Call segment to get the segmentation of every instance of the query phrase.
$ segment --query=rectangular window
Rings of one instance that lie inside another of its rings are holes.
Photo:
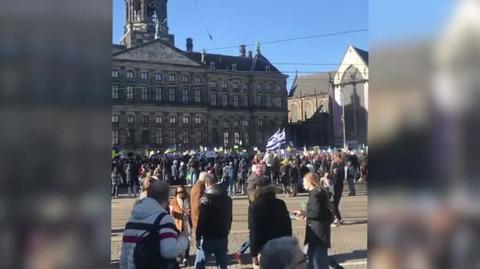
[[[128,144],[134,144],[135,142],[135,131],[132,129],[128,130],[127,129],[126,135],[126,139]]]
[[[117,115],[112,115],[112,123],[118,123],[119,121],[119,116]]]
[[[182,118],[182,123],[185,125],[189,124],[189,117],[186,117],[186,116]]]
[[[201,124],[201,117],[197,116],[198,117],[195,117],[194,121],[196,122],[194,123],[198,125]]]
[[[267,91],[270,91],[272,89],[272,85],[271,84],[267,84],[266,87]]]
[[[248,107],[249,103],[248,105],[249,102],[248,97],[246,94],[244,97],[243,95],[243,105],[244,107]]]
[[[215,81],[211,81],[210,84],[211,89],[212,88],[216,88],[217,86],[217,82]]]
[[[201,131],[196,131],[195,136],[196,144],[201,144],[202,142],[202,135]]]
[[[239,83],[238,82],[234,82],[233,85],[233,89],[237,90],[239,87]]]
[[[157,81],[161,81],[162,79],[162,74],[160,73],[156,73],[155,76],[155,80]]]
[[[119,76],[119,71],[117,70],[112,70],[112,77],[114,78],[118,78]]]
[[[264,142],[263,136],[263,132],[259,131],[258,133],[257,131],[257,143],[260,144]]]
[[[144,124],[148,124],[149,120],[149,117],[147,115],[143,115],[145,116],[142,116],[142,123]]]
[[[200,103],[201,101],[201,91],[199,90],[195,90],[195,101],[196,103]]]
[[[188,83],[189,81],[189,77],[188,76],[184,76],[183,75],[182,80],[184,83]]]
[[[112,84],[112,99],[118,99],[119,93],[119,89],[118,85],[114,84],[113,86]]]
[[[118,130],[112,130],[112,144],[115,145],[119,144],[119,134]]]
[[[269,108],[272,106],[272,100],[271,95],[266,95],[266,107],[270,107]]]
[[[170,88],[169,91],[169,101],[171,102],[175,102],[175,90],[174,88]]]
[[[169,132],[170,142],[171,144],[175,144],[177,140],[176,139],[176,131],[173,130]]]
[[[201,77],[199,76],[195,76],[194,80],[195,84],[200,84],[201,82]]]
[[[217,96],[216,94],[212,94],[211,97],[211,104],[212,106],[216,106],[217,104]]]
[[[228,83],[226,81],[222,83],[222,88],[225,89],[228,87]]]
[[[182,139],[183,137],[183,143],[188,144],[189,144],[189,132],[185,130],[186,131],[183,131]]]
[[[149,130],[147,129],[143,129],[141,132],[141,140],[143,144],[148,144],[150,143],[149,134]]]
[[[162,89],[159,87],[155,89],[155,100],[157,101],[161,101],[162,99]]]
[[[210,62],[210,70],[215,70],[215,62]]]
[[[224,142],[223,140],[224,144],[224,145],[228,145],[229,141],[229,133],[228,132],[224,132]]]
[[[134,72],[130,70],[126,72],[126,75],[127,79],[133,79],[134,77]]]
[[[133,100],[134,93],[133,88],[133,86],[127,86],[126,93],[126,98],[129,100]]]
[[[156,135],[156,144],[163,144],[162,130],[161,132],[161,130],[157,130]]]
[[[185,87],[182,91],[182,101],[184,102],[188,102],[189,100],[188,89],[186,88]]]
[[[281,108],[281,102],[282,104],[281,100],[282,101],[281,97],[276,96],[278,97],[274,97],[274,106],[278,108]]]
[[[244,134],[244,142],[243,140],[244,145],[248,145],[250,144],[249,141],[249,134],[250,133],[246,132]]]
[[[128,115],[127,118],[127,123],[132,124],[134,123],[134,116],[132,115]]]
[[[141,90],[141,99],[144,101],[148,100],[148,89],[146,87],[142,87]]]
[[[261,105],[262,107],[262,95],[258,94],[257,96],[256,105],[260,107]]]
[[[222,106],[226,107],[227,105],[228,107],[228,95],[223,95],[222,98]]]
[[[262,89],[262,85],[263,84],[260,83],[256,84],[256,88],[257,90],[261,90]]]
[[[176,80],[176,75],[174,74],[170,74],[169,77],[169,82],[175,82]]]
[[[148,80],[148,72],[141,72],[141,79],[144,80]]]
[[[234,133],[234,138],[235,142],[233,143],[238,144],[240,143],[240,134],[237,132]]]
[[[163,122],[163,117],[161,116],[156,116],[155,119],[155,123],[158,124],[162,124]]]
[[[175,116],[171,116],[169,120],[170,125],[171,124],[175,124],[176,122],[176,117]]]
[[[238,107],[239,105],[239,97],[236,95],[234,95],[233,98],[233,105],[234,107]]]
[[[235,72],[237,71],[237,65],[236,64],[232,64],[232,71]]]

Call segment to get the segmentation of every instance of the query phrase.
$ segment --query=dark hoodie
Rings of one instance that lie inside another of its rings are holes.
[[[250,246],[252,256],[257,256],[266,242],[273,239],[285,236],[292,236],[292,229],[290,217],[285,202],[275,197],[275,195],[278,190],[272,186],[267,186],[256,189],[253,194],[253,200],[249,206],[248,215],[248,223],[250,234]]]
[[[201,237],[210,238],[227,238],[230,231],[232,219],[232,199],[227,194],[226,189],[223,184],[218,183],[206,189],[201,201],[199,212],[199,218],[196,233],[196,238],[200,239]]]

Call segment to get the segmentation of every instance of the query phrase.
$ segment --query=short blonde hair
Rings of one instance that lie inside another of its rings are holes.
[[[320,187],[321,186],[320,181],[320,176],[316,173],[310,172],[304,175],[303,181],[312,185],[316,187]]]

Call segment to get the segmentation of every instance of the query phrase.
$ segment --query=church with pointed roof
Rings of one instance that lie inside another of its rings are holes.
[[[293,83],[288,96],[288,114],[289,132],[292,142],[298,146],[338,146],[336,147],[367,145],[368,109],[368,52],[353,46],[349,46],[340,65],[337,70],[312,74],[304,76],[296,76]]]
[[[262,54],[260,44],[257,44],[255,53],[246,50],[246,45],[239,45],[239,54],[235,56],[210,53],[204,50],[199,52],[193,50],[193,39],[187,38],[184,51],[176,47],[174,35],[170,33],[168,26],[167,7],[167,0],[126,0],[126,21],[125,32],[119,43],[112,46],[113,67],[112,72],[112,146],[131,150],[142,148],[162,149],[176,143],[183,150],[196,149],[200,146],[223,146],[231,149],[235,145],[264,147],[267,139],[279,128],[285,128],[287,124],[287,103],[286,77]]]

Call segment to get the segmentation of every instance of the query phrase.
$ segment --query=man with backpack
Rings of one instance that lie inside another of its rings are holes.
[[[134,206],[131,217],[124,230],[122,242],[120,262],[120,269],[171,269],[178,268],[177,257],[186,251],[189,244],[188,238],[185,232],[178,232],[175,226],[173,219],[166,210],[169,199],[169,185],[163,181],[156,180],[150,184],[147,190],[147,196]]]

